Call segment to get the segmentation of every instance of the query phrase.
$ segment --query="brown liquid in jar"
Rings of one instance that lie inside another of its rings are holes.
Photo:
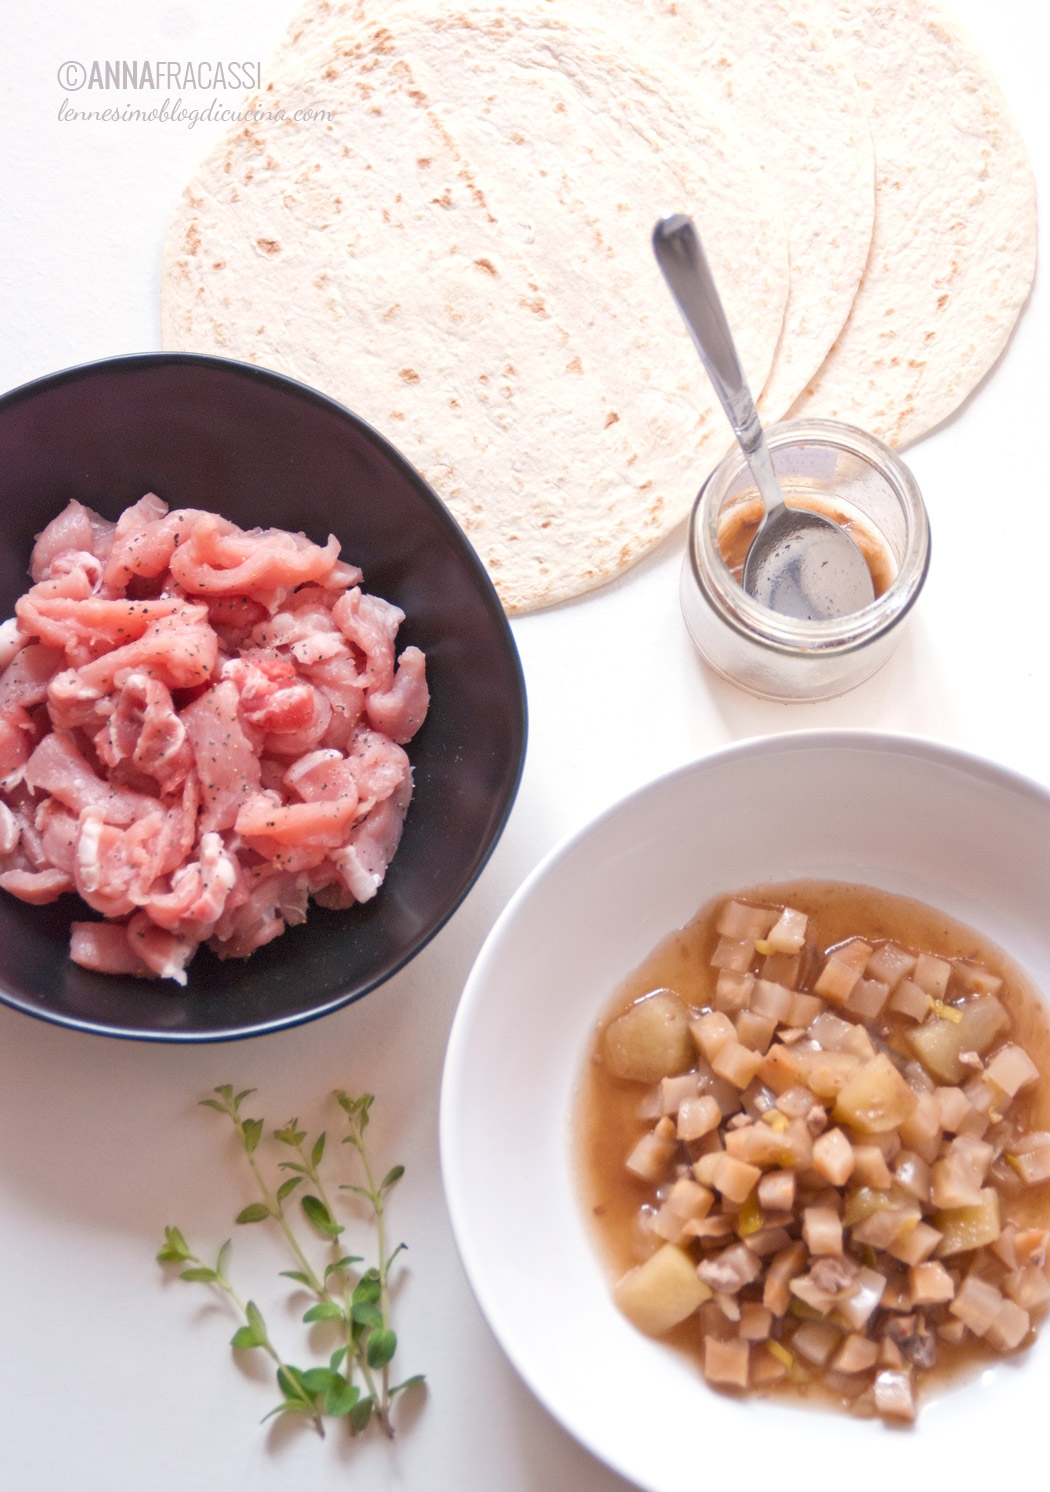
[[[793,907],[809,915],[807,941],[823,951],[857,936],[874,945],[887,940],[910,951],[975,962],[1004,981],[998,997],[1011,1019],[1005,1038],[1022,1046],[1039,1069],[1040,1079],[1014,1099],[1010,1117],[1026,1132],[1050,1130],[1050,1019],[1046,1006],[1026,976],[998,947],[973,930],[923,903],[868,887],[836,882],[803,881],[729,891],[704,907],[688,925],[670,934],[623,983],[600,1017],[576,1097],[573,1121],[579,1192],[611,1284],[653,1250],[639,1234],[638,1218],[652,1188],[625,1170],[625,1159],[653,1121],[638,1114],[646,1085],[613,1076],[603,1064],[603,1036],[608,1025],[648,991],[672,989],[694,1010],[711,1009],[717,972],[708,963],[718,939],[714,926],[720,909],[730,897],[752,903]],[[969,1370],[998,1360],[1000,1355],[973,1339],[962,1344],[944,1344],[936,1367],[920,1374],[920,1395]],[[1023,1226],[1050,1228],[1050,1182],[1015,1191],[1003,1205],[1002,1217]],[[826,1387],[818,1370],[807,1381],[752,1388],[751,1393],[847,1409],[852,1400]],[[689,1318],[660,1339],[701,1366],[704,1349],[696,1317]],[[912,1021],[886,1010],[878,1019],[865,1023],[870,1034],[892,1047]]]
[[[889,588],[897,573],[896,563],[878,529],[853,506],[840,502],[824,491],[808,491],[801,487],[784,484],[785,499],[790,507],[805,508],[832,519],[846,531],[860,550],[871,572],[875,596],[880,596]],[[718,516],[718,543],[721,556],[734,579],[740,584],[745,559],[763,516],[764,508],[759,495],[746,493],[727,502]]]

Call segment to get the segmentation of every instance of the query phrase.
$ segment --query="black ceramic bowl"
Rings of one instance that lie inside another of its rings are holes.
[[[325,1014],[371,991],[412,958],[455,910],[492,852],[515,797],[524,757],[527,711],[519,659],[500,604],[479,559],[431,489],[386,440],[340,405],[301,384],[248,365],[195,355],[153,354],[104,361],[44,378],[0,398],[0,620],[28,584],[27,566],[35,534],[73,497],[112,518],[148,490],[174,505],[214,509],[244,527],[275,526],[304,532],[322,543],[334,531],[346,557],[363,568],[365,587],[405,610],[398,647],[413,643],[425,650],[432,703],[426,722],[409,747],[416,785],[400,846],[375,900],[339,913],[312,906],[307,921],[245,959],[220,960],[203,947],[190,965],[188,986],[95,974],[68,961],[68,924],[86,911],[73,895],[37,908],[0,891],[0,999],[20,1010],[65,1025],[115,1036],[174,1041],[223,1040],[271,1031]]]

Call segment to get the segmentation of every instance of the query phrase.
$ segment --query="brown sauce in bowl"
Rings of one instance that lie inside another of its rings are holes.
[[[690,1162],[702,1168],[706,1142],[679,1143],[675,1160],[661,1176],[644,1180],[624,1167],[641,1138],[654,1130],[654,1085],[610,1072],[606,1033],[613,1022],[655,990],[673,990],[694,1019],[719,1009],[718,972],[710,963],[720,939],[715,928],[728,897],[705,906],[689,924],[668,936],[622,984],[598,1022],[577,1096],[574,1125],[580,1189],[598,1249],[614,1282],[665,1246],[652,1227],[675,1177],[690,1176]],[[925,1075],[936,1090],[974,1081],[1005,1044],[1021,1047],[1038,1069],[1038,1080],[1026,1082],[1008,1104],[1007,1118],[991,1110],[989,1143],[1009,1124],[1019,1136],[1050,1130],[1050,1022],[1045,1004],[1024,974],[1000,949],[976,932],[922,903],[863,886],[809,881],[747,889],[732,896],[747,905],[797,909],[809,919],[793,989],[812,993],[828,952],[859,938],[878,952],[884,945],[953,962],[953,973],[941,1000],[931,1002],[932,1017],[943,1021],[979,997],[964,983],[973,969],[978,985],[1002,981],[995,993],[1010,1023],[956,1085]],[[835,1322],[845,1340],[850,1328],[834,1310],[821,1314],[795,1299],[770,1334],[791,1370],[758,1373],[752,1383],[713,1382],[717,1388],[744,1389],[906,1419],[914,1413],[875,1403],[873,1375],[841,1374],[828,1365],[804,1361],[790,1346],[800,1321]],[[924,1351],[902,1365],[913,1394],[1030,1344],[1044,1305],[1037,1305],[1021,1340],[994,1348],[973,1330],[952,1341],[959,1328],[947,1305],[918,1307]],[[1022,1185],[1006,1166],[1009,1145],[1005,1140],[986,1183],[997,1188],[1002,1227],[1026,1238],[1035,1230],[1050,1230],[1050,1182]],[[879,1014],[864,1019],[842,1004],[824,1000],[823,1011],[863,1027],[877,1052],[887,1054],[900,1072],[916,1081],[916,1056],[908,1037],[922,1021],[887,1004]],[[884,1301],[869,1325],[878,1342],[916,1315],[915,1304],[902,1294],[909,1267],[867,1246],[854,1248],[855,1264],[878,1265],[891,1281]],[[705,1338],[713,1326],[729,1338],[744,1328],[722,1321],[717,1296],[659,1335],[705,1370]],[[991,1250],[957,1252],[942,1261],[959,1293],[969,1273],[1004,1284],[1005,1265]],[[718,1238],[677,1238],[674,1242],[698,1265],[747,1239],[744,1230]],[[742,1091],[737,1127],[745,1127],[767,1100],[760,1072]],[[798,1176],[802,1201],[835,1203],[827,1182],[802,1169]],[[761,1280],[722,1300],[756,1313],[762,1297]],[[716,1201],[739,1220],[756,1207],[754,1194],[742,1202]],[[858,1186],[840,1188],[839,1209],[848,1219]],[[751,1341],[751,1363],[766,1362],[773,1348]],[[838,1121],[854,1147],[870,1139]],[[1045,1251],[1034,1250],[1034,1266],[1045,1272]],[[802,1232],[797,1221],[785,1223],[792,1241]],[[728,1114],[717,1135],[730,1133],[734,1117]],[[750,967],[761,976],[763,956],[756,954]],[[914,1333],[904,1342],[905,1354],[916,1349]],[[945,1130],[940,1156],[946,1152],[952,1133]],[[924,1225],[942,1220],[926,1209]],[[782,1022],[768,1050],[785,1035]],[[806,1047],[806,1035],[787,1039]],[[879,1347],[892,1360],[894,1347]]]

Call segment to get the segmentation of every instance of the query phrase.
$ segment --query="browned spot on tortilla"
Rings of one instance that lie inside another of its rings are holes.
[[[186,252],[191,255],[196,255],[200,246],[201,241],[196,222],[191,222],[187,227],[184,240]]]
[[[519,299],[520,306],[531,311],[537,315],[546,318],[548,314],[542,297],[538,296],[531,300],[523,298]]]
[[[389,417],[392,420],[403,421],[405,417],[404,413],[400,411],[395,410],[390,412]]]
[[[212,262],[212,269],[217,271],[225,268],[225,260],[217,260]]]
[[[453,397],[448,400],[449,406],[453,408],[459,408],[459,401]]]
[[[427,103],[427,95],[418,89],[408,89],[408,95],[418,107],[425,107]]]
[[[560,100],[554,105],[555,112],[566,113],[567,109],[564,101]]]
[[[491,276],[496,276],[498,272],[492,263],[488,258],[482,257],[474,260],[475,265]]]
[[[505,376],[516,376],[516,370],[512,364],[507,364],[503,371]]]
[[[619,414],[612,410],[608,415],[605,421],[604,428],[608,429],[612,425],[620,421]]]
[[[421,169],[428,169],[432,164],[432,159],[427,157],[422,157],[417,160],[417,167]]]
[[[948,302],[949,298],[949,294],[945,293],[938,297],[937,304],[937,309],[943,309]]]
[[[583,366],[579,356],[575,356],[566,364],[565,371],[569,373],[579,374],[583,374]]]
[[[387,320],[393,316],[400,307],[400,303],[394,303],[382,314],[382,319]]]
[[[398,375],[405,383],[416,383],[420,381],[420,375],[414,370],[410,368],[402,368]]]
[[[260,238],[256,240],[257,247],[265,254],[272,257],[281,251],[281,247],[278,241],[270,239]]]
[[[432,205],[440,205],[444,207],[450,207],[452,204],[452,199],[451,188],[447,187],[442,195],[431,200]]]
[[[516,131],[512,131],[510,134],[510,139],[515,143],[522,144],[526,143],[526,136]]]

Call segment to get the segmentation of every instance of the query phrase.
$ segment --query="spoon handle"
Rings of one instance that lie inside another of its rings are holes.
[[[653,231],[653,252],[678,308],[691,333],[698,352],[754,476],[768,516],[773,509],[783,505],[783,497],[771,461],[759,417],[740,364],[718,292],[704,250],[691,217],[680,213],[662,217]]]

